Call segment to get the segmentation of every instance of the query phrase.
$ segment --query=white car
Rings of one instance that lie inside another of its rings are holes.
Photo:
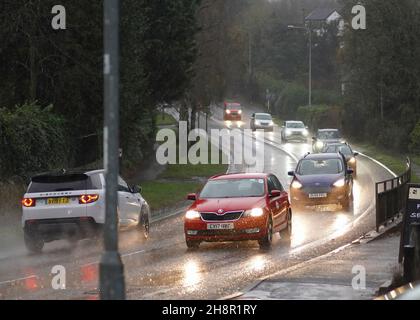
[[[283,127],[282,125],[281,134],[282,142],[286,142],[299,140],[300,141],[307,142],[309,134],[308,127],[306,127],[304,123],[301,121],[285,121]]]
[[[41,252],[46,242],[50,242],[55,240],[66,239],[72,242],[83,239],[96,237],[101,234],[102,228],[105,222],[105,181],[104,170],[83,172],[68,172],[43,174],[33,177],[22,200],[23,213],[22,218],[22,225],[24,232],[24,241],[29,252],[36,253]],[[150,225],[150,207],[141,195],[139,187],[131,187],[119,176],[118,187],[118,219],[120,228],[138,227],[144,238],[148,238]]]
[[[275,131],[274,130],[274,123],[271,114],[265,113],[255,113],[251,115],[250,126],[252,130],[252,131],[256,131],[258,129],[262,129],[271,132]]]

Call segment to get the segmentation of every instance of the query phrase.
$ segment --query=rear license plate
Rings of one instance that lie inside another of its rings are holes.
[[[234,229],[234,224],[232,223],[218,223],[214,224],[207,224],[207,229],[210,230],[230,230]]]
[[[309,198],[314,199],[321,198],[325,198],[327,197],[327,193],[318,193],[314,194],[309,194]]]
[[[69,198],[48,198],[47,201],[47,205],[63,205],[68,204],[70,203]]]

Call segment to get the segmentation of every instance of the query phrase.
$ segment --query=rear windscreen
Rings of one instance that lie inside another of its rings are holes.
[[[90,183],[87,175],[67,175],[65,176],[47,176],[37,177],[33,178],[31,183],[28,189],[28,193],[53,192],[83,190],[91,189],[89,187]]]

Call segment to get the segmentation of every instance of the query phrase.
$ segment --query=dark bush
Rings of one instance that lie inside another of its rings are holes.
[[[418,121],[416,125],[410,135],[410,143],[409,148],[410,152],[414,153],[415,154],[420,154],[420,121]]]
[[[67,165],[71,154],[69,136],[66,130],[66,123],[62,118],[52,112],[52,106],[42,108],[34,103],[15,107],[12,109],[0,109],[0,178],[7,178],[15,175],[26,177],[37,172],[53,169]]]
[[[298,115],[298,119],[304,121],[312,130],[316,130],[322,128],[341,128],[342,118],[342,108],[338,107],[333,107],[325,105],[317,105],[309,107],[307,106],[299,107],[297,115]]]

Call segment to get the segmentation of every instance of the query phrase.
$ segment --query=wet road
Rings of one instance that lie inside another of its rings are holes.
[[[292,241],[287,243],[275,235],[272,249],[268,252],[261,252],[256,242],[231,243],[203,243],[197,251],[187,251],[184,241],[182,216],[176,216],[152,225],[151,237],[146,243],[134,230],[120,233],[120,248],[125,266],[127,297],[131,299],[216,299],[232,294],[243,289],[257,279],[332,250],[372,229],[374,225],[374,182],[390,177],[389,173],[372,161],[359,157],[358,174],[354,191],[355,196],[354,207],[351,212],[344,212],[337,208],[328,207],[302,212],[294,212]],[[75,248],[64,242],[47,244],[42,256],[28,256],[24,250],[18,250],[8,255],[0,255],[0,299],[97,299],[98,264],[102,248],[94,241],[82,241]],[[281,144],[279,132],[261,134],[256,132],[256,138],[266,138],[265,142],[258,139],[255,144],[264,144],[264,168],[247,167],[246,171],[262,170],[276,174],[286,187],[290,181],[287,172],[295,168],[296,160],[311,149],[311,145],[302,143]],[[66,272],[66,290],[53,290],[52,283],[54,276],[51,272],[55,265],[64,265]],[[215,119],[210,122],[210,127],[221,127],[221,122]]]

